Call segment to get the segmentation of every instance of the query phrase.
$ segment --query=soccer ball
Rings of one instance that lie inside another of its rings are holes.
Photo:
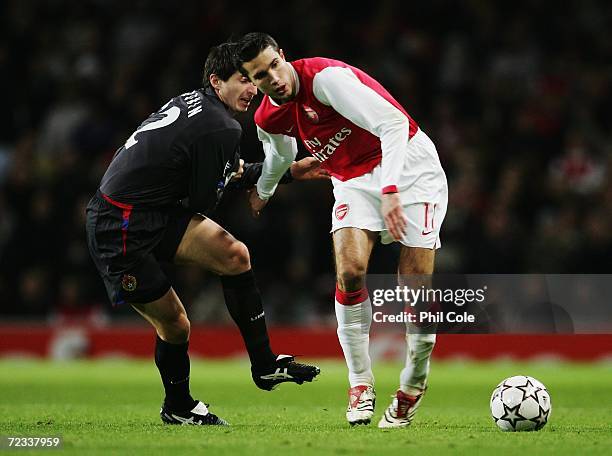
[[[545,386],[537,380],[531,377],[522,375],[507,378],[498,384],[491,395],[490,406],[493,419],[499,428],[503,431],[536,431],[542,429],[549,419],[551,412],[551,403],[550,396]]]

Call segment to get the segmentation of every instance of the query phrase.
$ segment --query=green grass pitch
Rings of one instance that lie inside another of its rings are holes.
[[[63,436],[65,446],[55,453],[86,454],[165,454],[169,455],[192,454],[270,455],[275,454],[361,455],[380,454],[515,454],[519,455],[562,454],[612,454],[612,364],[603,364],[433,362],[430,387],[411,428],[382,431],[374,425],[350,428],[344,418],[347,385],[345,367],[341,362],[321,362],[322,373],[316,382],[300,386],[286,384],[272,392],[259,391],[251,382],[247,363],[240,361],[195,361],[192,365],[192,394],[211,405],[211,410],[229,421],[231,428],[185,427],[162,425],[158,415],[161,398],[161,384],[153,361],[109,361],[60,363],[0,360],[0,436]],[[505,377],[520,374],[533,375],[548,386],[553,406],[551,419],[543,431],[532,433],[503,433],[496,428],[489,415],[489,396],[495,385]],[[378,403],[375,418],[377,422],[395,389],[400,366],[376,363]],[[41,454],[39,450],[14,450],[20,454]]]

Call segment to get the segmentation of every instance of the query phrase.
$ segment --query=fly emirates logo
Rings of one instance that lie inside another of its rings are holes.
[[[321,141],[316,137],[304,141],[305,146],[310,150],[312,154],[318,161],[322,162],[328,159],[348,136],[352,133],[352,130],[346,127],[344,127],[328,140],[324,147]]]

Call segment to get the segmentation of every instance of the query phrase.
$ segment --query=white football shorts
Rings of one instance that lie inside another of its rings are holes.
[[[407,145],[407,159],[397,186],[408,222],[406,234],[400,242],[407,247],[440,248],[440,230],[446,214],[448,201],[448,188],[445,174],[440,164],[435,146],[428,136],[420,128]],[[369,173],[344,182],[332,177],[335,200],[332,215],[332,233],[340,229],[349,227],[362,229],[379,233],[384,245],[395,241],[386,228],[381,211],[382,184],[381,179],[381,166],[379,165]],[[419,161],[419,169],[415,169],[414,157],[426,157]]]

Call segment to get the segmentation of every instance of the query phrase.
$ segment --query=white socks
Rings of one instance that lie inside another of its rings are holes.
[[[344,293],[338,290],[336,294],[335,309],[338,326],[337,332],[339,341],[344,353],[349,372],[349,378],[350,386],[365,385],[373,386],[374,380],[369,353],[369,332],[372,319],[372,313],[371,302],[365,290],[357,297],[357,293]],[[362,302],[355,303],[348,305],[339,303],[339,301],[349,302],[365,298]],[[353,295],[350,300],[346,299],[347,295]],[[342,293],[341,297],[338,293]]]
[[[436,341],[436,334],[409,334],[408,331],[406,335],[407,347],[406,362],[405,367],[400,374],[400,389],[408,394],[416,394],[425,388],[429,371],[430,357]]]
[[[337,334],[349,371],[349,380],[350,386],[365,385],[373,386],[374,380],[369,353],[369,333],[372,320],[372,309],[370,300],[365,288],[356,292],[347,293],[336,289],[335,311],[338,324]],[[426,387],[431,355],[436,339],[436,334],[411,334],[407,332],[406,337],[407,346],[406,363],[400,374],[400,389],[409,394],[417,394]]]

